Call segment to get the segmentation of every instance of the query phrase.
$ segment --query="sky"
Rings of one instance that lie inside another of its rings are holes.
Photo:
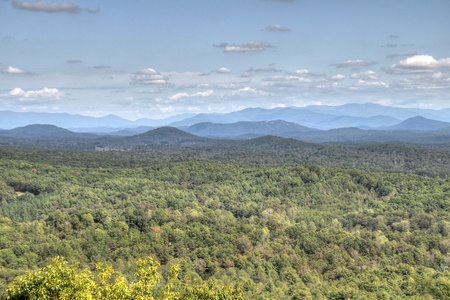
[[[98,117],[113,114],[132,120],[143,118],[158,119],[186,113],[224,113],[252,107],[266,108],[372,102],[388,106],[438,109],[450,107],[450,1],[446,0],[131,0],[74,0],[70,2],[63,0],[40,1],[0,0],[0,110],[31,112],[64,112]]]

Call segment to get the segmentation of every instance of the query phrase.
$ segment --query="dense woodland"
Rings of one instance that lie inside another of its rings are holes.
[[[230,298],[259,299],[450,299],[450,209],[449,152],[443,144],[440,148],[396,145],[315,145],[271,137],[264,140],[265,147],[257,140],[249,141],[245,147],[228,146],[178,147],[162,146],[143,147],[125,152],[92,152],[5,147],[0,148],[0,296],[10,296],[19,276],[40,268],[42,274],[61,264],[61,270],[84,270],[96,278],[106,271],[99,266],[109,266],[131,287],[140,282],[136,272],[148,256],[156,263],[160,280],[153,292],[155,297],[162,296],[170,285],[174,293],[173,299],[205,290],[218,299]],[[101,287],[101,280],[97,279],[97,286]],[[179,270],[174,277],[173,268]]]

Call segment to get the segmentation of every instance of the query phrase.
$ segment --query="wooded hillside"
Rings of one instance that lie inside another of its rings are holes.
[[[198,160],[160,161],[139,157],[139,164],[121,165],[127,161],[132,162],[132,157],[111,165],[98,160],[89,167],[85,161],[92,156],[83,152],[62,152],[65,161],[40,163],[35,151],[30,160],[1,157],[0,162],[0,287],[3,294],[7,285],[18,275],[49,264],[53,257],[61,256],[93,270],[96,263],[109,263],[131,281],[138,259],[150,256],[161,262],[161,273],[166,277],[172,265],[180,266],[178,278],[183,281],[199,284],[203,282],[218,286],[241,286],[247,299],[448,299],[450,294],[450,184],[448,180],[407,174],[374,172],[333,167],[296,165],[272,166],[224,163]]]

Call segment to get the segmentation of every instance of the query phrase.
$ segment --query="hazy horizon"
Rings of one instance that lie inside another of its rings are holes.
[[[348,103],[374,103],[396,107],[440,109],[450,107],[450,38],[447,31],[450,26],[450,1],[434,0],[429,1],[385,0],[375,2],[352,0],[337,1],[325,0],[232,0],[224,2],[200,1],[87,1],[36,1],[2,0],[0,4],[0,110],[35,112],[52,112],[99,116],[112,114],[131,120],[142,118],[159,119],[187,113],[226,113],[252,107],[268,108],[315,105],[340,105]]]

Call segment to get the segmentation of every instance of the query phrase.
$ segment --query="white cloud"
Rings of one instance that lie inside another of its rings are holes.
[[[297,70],[293,73],[296,75],[300,76],[304,76],[310,74],[310,72],[306,69],[299,69],[301,70]]]
[[[173,95],[169,97],[168,96],[169,100],[174,101],[178,100],[185,97],[189,97],[190,95],[188,93],[185,92],[179,93]]]
[[[211,96],[214,92],[215,91],[211,89],[206,91],[200,92],[198,92],[190,96],[194,97],[198,96],[203,97]]]
[[[63,95],[58,89],[54,88],[48,88],[46,87],[40,90],[30,90],[26,91],[20,88],[14,88],[9,92],[9,96],[10,96],[22,102],[34,103],[39,103],[57,100],[59,100]]]
[[[29,72],[23,70],[15,67],[10,66],[7,68],[2,70],[3,73],[12,74],[29,74]]]
[[[268,48],[273,48],[273,47],[270,43],[258,41],[250,41],[248,42],[240,45],[238,44],[234,44],[222,43],[218,45],[215,45],[215,47],[222,48],[225,53],[240,53],[255,52],[264,51]]]
[[[402,60],[388,68],[384,69],[387,73],[392,74],[403,74],[426,73],[433,73],[437,71],[437,70],[450,69],[450,58],[435,60],[432,56],[428,55],[415,55]]]
[[[444,75],[442,72],[437,72],[432,74],[432,79],[440,80],[446,77]]]
[[[289,106],[284,103],[272,103],[270,106],[270,108],[285,108]]]
[[[407,78],[403,78],[403,79],[394,83],[396,87],[400,88],[403,90],[448,90],[450,93],[450,76],[448,73],[438,72],[433,73],[427,73],[416,75],[411,76]],[[446,92],[445,95],[449,95]]]
[[[216,72],[222,74],[230,73],[232,72],[229,68],[223,67],[219,68]]]
[[[238,92],[248,92],[252,93],[256,92],[256,89],[249,87],[246,87],[239,89]]]
[[[235,83],[221,83],[217,85],[217,89],[226,90],[232,90],[238,88],[238,85]]]
[[[14,96],[23,96],[25,95],[25,91],[23,89],[19,88],[15,88],[9,92],[9,95]]]
[[[265,30],[267,31],[274,32],[288,32],[291,30],[287,27],[275,24],[273,24],[271,25],[266,26]]]
[[[388,88],[389,86],[388,84],[384,82],[374,81],[368,81],[360,79],[359,79],[356,84],[350,87],[350,90],[358,90],[361,88]]]
[[[163,85],[168,83],[168,76],[159,73],[153,69],[149,68],[145,69],[143,69],[138,72],[134,73],[132,77],[131,78],[130,84],[135,85]]]
[[[367,71],[358,73],[354,73],[350,76],[352,79],[369,80],[377,80],[379,77],[377,73],[371,70]]]
[[[258,99],[258,103],[260,101],[264,101],[263,99],[267,98],[269,94],[268,92],[261,89],[256,88],[254,87],[247,86],[228,92],[222,96],[231,101],[239,101],[237,102],[246,101],[250,102],[255,100],[250,100],[252,99]]]
[[[316,78],[320,77],[324,77],[325,76],[324,74],[311,72],[309,70],[305,69],[299,69],[301,70],[296,70],[293,74],[294,76],[301,77]]]
[[[432,56],[426,55],[417,55],[415,56],[409,57],[401,61],[400,61],[398,65],[404,67],[429,67],[433,68],[442,66],[443,67],[450,67],[450,58],[437,61]]]
[[[214,94],[214,90],[210,89],[208,90],[199,92],[191,94],[184,92],[178,93],[168,97],[169,100],[172,101],[176,101],[182,98],[191,97],[206,97],[210,96]]]
[[[376,64],[376,62],[370,61],[361,60],[357,59],[359,60],[349,60],[339,63],[331,64],[331,66],[334,66],[339,68],[356,67],[365,67],[370,66]]]
[[[283,76],[274,76],[269,78],[263,79],[262,83],[264,86],[283,87],[302,86],[307,85],[311,86],[313,84],[324,83],[326,78],[324,74],[310,72],[309,70],[305,69],[300,69],[290,74],[287,74]]]
[[[345,79],[347,77],[341,74],[338,74],[333,76],[330,78],[332,81],[341,81]]]

